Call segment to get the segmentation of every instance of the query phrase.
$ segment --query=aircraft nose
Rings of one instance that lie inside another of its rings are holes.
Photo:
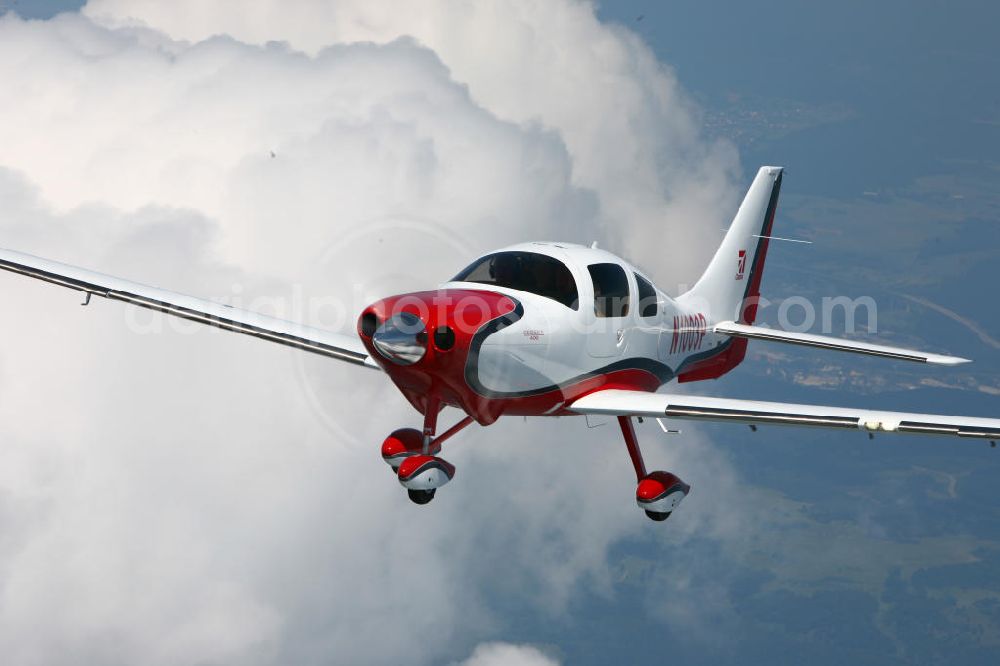
[[[414,314],[406,312],[401,312],[394,315],[381,324],[374,332],[371,337],[373,346],[384,358],[398,365],[411,365],[423,358],[426,352],[428,336],[424,322]]]

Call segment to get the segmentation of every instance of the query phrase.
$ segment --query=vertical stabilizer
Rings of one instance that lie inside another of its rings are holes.
[[[754,322],[763,268],[774,219],[782,177],[783,168],[766,166],[760,168],[721,244],[703,275],[690,291],[681,296],[678,300],[707,313],[712,321],[733,321],[749,324]]]

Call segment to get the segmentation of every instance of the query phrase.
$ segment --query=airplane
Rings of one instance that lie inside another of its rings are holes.
[[[634,418],[681,419],[763,425],[805,426],[866,432],[947,435],[995,442],[1000,436],[1000,419],[953,416],[697,396],[659,390],[671,381],[693,382],[719,378],[743,362],[749,340],[761,340],[947,366],[969,362],[959,357],[754,325],[760,298],[760,288],[784,169],[767,166],[760,168],[713,258],[694,287],[674,299],[656,287],[647,275],[623,259],[597,247],[555,242],[526,242],[480,256],[437,289],[386,297],[362,309],[354,336],[327,331],[140,284],[18,252],[0,249],[0,268],[85,293],[85,305],[95,295],[255,337],[384,373],[422,417],[422,427],[396,429],[382,443],[381,453],[414,504],[426,504],[455,476],[455,467],[440,456],[443,443],[474,422],[486,427],[504,416],[573,416],[606,415],[616,417],[636,475],[636,503],[653,521],[667,520],[691,489],[673,472],[646,470],[634,426]],[[459,409],[464,416],[438,435],[438,417],[445,406]]]

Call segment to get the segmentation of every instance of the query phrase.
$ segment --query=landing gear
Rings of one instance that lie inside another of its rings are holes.
[[[394,431],[384,440],[381,451],[383,459],[395,472],[406,458],[423,454],[423,435],[419,430],[412,428],[404,428]],[[440,452],[440,444],[433,445],[428,448],[429,455],[435,455]]]
[[[454,477],[455,467],[438,456],[443,442],[473,422],[473,418],[467,416],[436,438],[434,437],[439,406],[436,401],[430,401],[426,409],[423,432],[410,428],[396,430],[387,437],[382,446],[382,458],[394,470],[401,485],[407,489],[409,499],[416,504],[421,505],[427,504],[434,498],[436,490],[447,483]]]
[[[410,500],[417,505],[424,505],[430,502],[434,497],[436,491],[435,489],[427,490],[416,490],[410,489],[407,491]]]
[[[637,504],[644,509],[649,517],[659,521],[666,520],[690,491],[690,487],[673,474],[661,471],[657,471],[647,475],[639,481],[636,493]]]
[[[405,459],[397,471],[397,477],[399,481],[408,491],[431,492],[431,497],[436,489],[446,484],[454,477],[455,467],[443,459],[433,456],[418,455]],[[426,501],[430,501],[429,497]]]
[[[691,488],[672,473],[661,471],[656,471],[647,474],[632,422],[630,417],[619,415],[618,419],[637,478],[636,500],[638,505],[650,519],[659,522],[665,521],[689,492]]]

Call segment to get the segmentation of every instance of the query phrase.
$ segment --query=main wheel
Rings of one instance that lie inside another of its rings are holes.
[[[662,471],[655,471],[648,474],[639,481],[636,491],[636,500],[639,507],[644,510],[649,518],[658,522],[666,520],[690,491],[690,487],[673,474]]]
[[[430,502],[434,497],[436,491],[435,489],[425,490],[420,490],[408,489],[408,495],[410,500],[416,504],[420,505],[424,505]]]

